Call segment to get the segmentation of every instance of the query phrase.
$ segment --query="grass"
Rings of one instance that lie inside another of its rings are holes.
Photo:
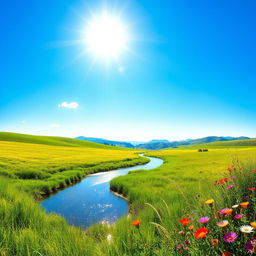
[[[126,150],[128,150],[120,147],[109,146],[101,144],[86,141],[75,139],[63,137],[49,136],[45,136],[31,135],[15,133],[7,132],[0,132],[0,141],[19,142],[26,143],[39,144],[56,146],[75,147],[97,148],[99,149]]]
[[[92,173],[99,171],[104,171],[130,166],[147,162],[146,158],[140,158],[136,155],[139,151],[126,150],[93,143],[82,142],[83,146],[60,146],[46,145],[48,141],[48,137],[44,140],[41,135],[37,140],[36,136],[32,136],[34,140],[44,142],[45,144],[35,144],[20,142],[13,142],[13,137],[23,139],[27,137],[23,135],[16,135],[12,136],[8,133],[4,140],[0,144],[0,175],[9,179],[15,186],[36,196],[40,196],[43,194],[48,194],[79,180],[86,175]],[[76,143],[77,140],[67,139]],[[54,137],[51,141],[58,140]],[[12,141],[7,141],[10,137]],[[72,145],[75,143],[69,143]]]
[[[145,160],[137,158],[136,152],[132,150],[126,150],[110,147],[99,148],[93,147],[44,145],[10,141],[0,141],[0,172],[2,176],[0,190],[0,255],[27,255],[143,255],[186,255],[183,253],[191,253],[187,255],[201,255],[201,250],[209,247],[192,246],[189,251],[183,252],[176,250],[177,243],[183,243],[178,232],[180,228],[179,219],[194,212],[194,219],[203,214],[203,210],[198,212],[196,210],[201,209],[203,201],[214,196],[220,207],[227,200],[215,190],[214,181],[222,178],[226,171],[226,167],[237,163],[238,158],[241,163],[246,162],[247,170],[256,166],[256,148],[251,147],[213,147],[207,152],[200,153],[194,148],[173,149],[158,151],[151,151],[146,154],[164,159],[164,164],[155,170],[143,171],[135,171],[125,176],[119,177],[111,181],[111,188],[127,197],[130,202],[130,215],[119,220],[115,226],[95,225],[84,232],[80,229],[68,226],[64,219],[55,215],[46,215],[31,197],[51,192],[76,181],[88,173],[116,168],[137,163]],[[142,221],[139,227],[135,227],[130,223],[138,217]]]
[[[256,139],[248,139],[246,140],[242,140],[224,141],[220,141],[203,144],[187,146],[189,148],[231,148],[235,147],[236,148],[240,147],[245,148],[252,147],[256,147]]]

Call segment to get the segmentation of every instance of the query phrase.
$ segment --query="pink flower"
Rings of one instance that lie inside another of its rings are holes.
[[[233,217],[236,219],[240,219],[244,216],[242,214],[238,214]]]
[[[206,216],[205,217],[201,217],[199,220],[200,223],[207,223],[208,222],[210,218]]]
[[[230,185],[226,187],[226,189],[230,189],[234,187],[234,185]]]
[[[225,208],[221,210],[218,212],[222,215],[225,215],[227,210],[230,210],[227,208]]]
[[[238,235],[234,232],[229,232],[225,234],[223,238],[224,241],[228,243],[232,243],[233,242],[237,239]]]

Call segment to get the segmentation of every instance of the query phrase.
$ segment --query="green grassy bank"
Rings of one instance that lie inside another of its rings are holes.
[[[181,251],[176,249],[177,244],[185,242],[181,238],[179,231],[183,231],[179,222],[180,218],[193,215],[195,219],[202,213],[195,210],[201,209],[204,201],[213,197],[218,203],[218,207],[226,207],[225,202],[233,203],[234,195],[227,200],[221,193],[218,187],[214,186],[214,181],[218,180],[225,176],[227,167],[233,165],[243,169],[248,172],[256,168],[256,147],[209,147],[209,152],[198,152],[196,148],[174,149],[150,152],[146,154],[164,159],[164,164],[157,169],[147,171],[139,170],[111,181],[111,188],[127,197],[131,204],[131,215],[121,219],[113,226],[95,225],[85,231],[67,225],[64,219],[53,214],[47,215],[35,201],[32,196],[48,193],[74,182],[88,173],[141,163],[142,159],[138,159],[135,151],[106,148],[61,146],[8,141],[0,141],[0,148],[1,155],[0,162],[1,179],[0,196],[0,254],[5,255],[125,255],[207,255],[204,250],[210,250],[206,245],[202,247],[194,242],[190,249]],[[250,178],[237,183],[236,186],[255,186],[254,180]],[[136,227],[130,223],[136,219],[140,219],[142,224]],[[243,191],[237,189],[237,200],[241,200]],[[216,255],[220,255],[226,247],[222,246],[216,251]],[[24,174],[28,169],[30,174]]]

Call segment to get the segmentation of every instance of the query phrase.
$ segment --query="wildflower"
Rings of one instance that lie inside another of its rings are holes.
[[[112,239],[112,235],[110,234],[108,234],[107,237],[107,242],[110,243]]]
[[[229,232],[225,234],[223,238],[224,241],[228,243],[232,243],[233,242],[237,239],[238,235],[234,232]]]
[[[189,245],[191,243],[190,240],[186,240],[185,243],[187,245]]]
[[[222,256],[231,256],[232,254],[230,252],[226,251],[222,253]]]
[[[233,209],[227,209],[225,212],[226,215],[231,215],[233,211]]]
[[[199,220],[200,223],[207,223],[208,222],[210,218],[206,216],[205,217],[201,217]]]
[[[209,199],[205,201],[205,205],[206,204],[210,206],[212,206],[214,202],[214,200],[213,199]]]
[[[248,189],[251,191],[254,191],[255,189],[256,188],[252,187]]]
[[[251,254],[256,253],[256,238],[253,238],[253,239],[249,241],[245,244],[245,248],[248,253]]]
[[[219,240],[217,239],[211,239],[211,243],[214,247],[215,246],[219,243]]]
[[[184,231],[182,230],[177,233],[181,235],[184,234]]]
[[[206,228],[200,228],[194,233],[196,234],[194,234],[196,239],[201,239],[205,237],[206,237],[207,233],[208,233],[208,229]]]
[[[251,172],[256,172],[256,168],[255,170],[251,170]]]
[[[221,185],[225,184],[228,180],[228,178],[226,178],[219,180],[218,184],[219,183]]]
[[[178,249],[181,249],[183,246],[183,244],[179,244],[175,247]]]
[[[240,227],[240,231],[244,233],[249,233],[253,232],[253,227],[248,225]]]
[[[226,170],[229,172],[231,172],[232,168],[230,167],[229,166]]]
[[[240,219],[244,216],[242,214],[238,214],[233,217],[236,219]]]
[[[186,225],[190,223],[190,219],[184,218],[185,219],[180,219],[179,222],[183,225],[185,226]]]
[[[237,204],[235,205],[233,205],[232,208],[234,209],[238,207],[240,205]]]
[[[225,215],[227,210],[229,209],[227,208],[225,208],[219,211],[219,212],[221,215]]]
[[[249,202],[243,202],[239,204],[244,208],[247,208],[249,204]]]
[[[226,187],[227,190],[233,188],[234,186],[235,185],[230,185]]]
[[[254,228],[256,228],[256,221],[254,221],[249,224]]]
[[[135,220],[137,221],[133,221],[132,224],[133,225],[137,227],[139,227],[141,222],[141,220]]]
[[[228,220],[223,220],[217,223],[218,227],[225,227],[229,224]]]
[[[230,179],[235,179],[237,177],[235,176],[231,176]]]
[[[188,228],[189,230],[193,230],[194,228],[193,224],[192,226],[191,224]]]

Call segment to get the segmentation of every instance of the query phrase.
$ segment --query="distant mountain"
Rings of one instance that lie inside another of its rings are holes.
[[[228,141],[239,140],[245,140],[250,139],[249,137],[245,137],[243,136],[239,137],[221,136],[210,136],[197,139],[188,139],[179,141],[157,140],[152,140],[148,142],[127,142],[121,141],[105,140],[107,139],[89,137],[79,136],[80,137],[76,137],[76,139],[88,141],[107,145],[123,147],[130,148],[144,149],[151,150],[156,150],[168,148],[176,148],[182,146],[194,145],[203,144],[214,142]]]
[[[250,139],[249,137],[223,137],[213,136],[209,136],[207,137],[201,138],[190,141],[189,144],[192,145],[202,144],[214,142],[221,141],[239,140]]]
[[[74,138],[77,139],[87,141],[93,142],[97,143],[102,144],[113,146],[123,147],[130,148],[134,148],[134,145],[128,142],[118,141],[108,140],[100,138],[88,137],[81,136]]]
[[[193,145],[203,144],[220,141],[242,140],[251,139],[248,137],[243,137],[245,136],[239,137],[223,137],[213,136],[209,136],[207,137],[196,139],[189,139],[181,141],[173,141],[171,142],[167,140],[152,140],[149,142],[137,145],[136,148],[154,150],[156,150],[168,148],[175,148],[180,146]]]
[[[158,140],[154,139],[156,140],[152,140],[146,143],[170,143],[170,141],[166,140]]]

